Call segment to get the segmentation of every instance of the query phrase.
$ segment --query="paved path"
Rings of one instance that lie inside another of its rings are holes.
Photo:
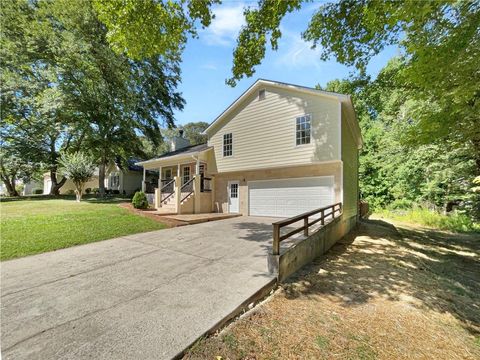
[[[176,355],[235,309],[246,299],[273,279],[267,272],[266,252],[270,244],[272,218],[239,217],[230,219],[127,236],[5,262],[1,263],[1,342],[3,359],[167,359]]]

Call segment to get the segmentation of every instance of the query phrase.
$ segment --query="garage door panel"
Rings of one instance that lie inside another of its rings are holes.
[[[333,175],[326,177],[301,178],[291,179],[278,179],[265,181],[251,182],[248,183],[249,191],[249,211],[250,215],[262,216],[285,217],[290,217],[325,206],[333,204],[334,200],[333,181]]]

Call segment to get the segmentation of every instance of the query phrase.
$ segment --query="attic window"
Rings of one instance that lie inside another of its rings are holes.
[[[261,89],[260,91],[259,89],[258,96],[258,100],[261,101],[259,100],[264,100],[265,98],[265,89]]]

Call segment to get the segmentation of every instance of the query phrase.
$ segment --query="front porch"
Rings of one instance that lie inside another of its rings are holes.
[[[207,165],[207,158],[210,148],[205,145],[197,145],[179,151],[167,154],[159,158],[139,163],[144,168],[143,175],[142,190],[146,193],[150,203],[154,206],[158,214],[172,215],[185,214],[201,214],[212,213],[214,208],[214,197],[215,189],[213,176],[209,176]],[[147,171],[158,171],[158,180],[154,183],[146,181],[146,177]]]

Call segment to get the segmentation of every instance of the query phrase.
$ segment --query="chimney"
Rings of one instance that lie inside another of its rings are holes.
[[[183,137],[184,131],[183,129],[179,129],[178,132],[178,136],[174,136],[172,139],[171,144],[171,151],[174,151],[179,150],[186,147],[190,145],[190,142],[186,139]]]

